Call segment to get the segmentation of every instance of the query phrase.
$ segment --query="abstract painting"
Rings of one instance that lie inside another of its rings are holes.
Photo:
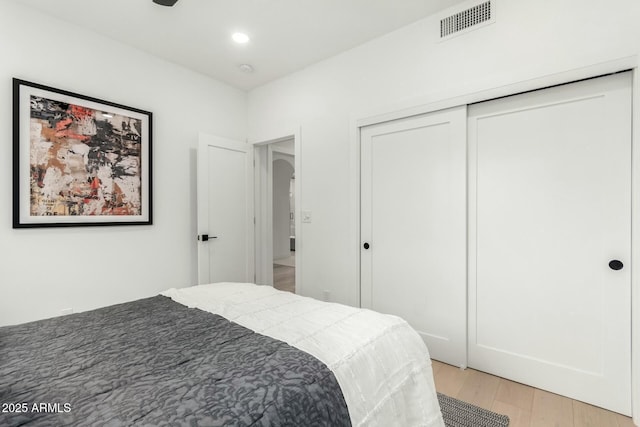
[[[130,225],[151,224],[151,130],[152,114],[149,112],[21,80],[14,78],[14,228],[29,227],[99,225]]]

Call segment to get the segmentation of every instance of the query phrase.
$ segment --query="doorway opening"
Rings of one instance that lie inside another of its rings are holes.
[[[300,163],[298,134],[290,136],[255,144],[256,171],[255,194],[256,218],[256,283],[271,286],[279,290],[300,293],[300,250],[301,245],[298,208],[300,183],[296,176]]]
[[[294,155],[289,154],[293,146],[293,141],[272,145],[273,156],[272,167],[272,184],[273,204],[272,208],[273,236],[273,285],[276,289],[295,293],[295,168]]]

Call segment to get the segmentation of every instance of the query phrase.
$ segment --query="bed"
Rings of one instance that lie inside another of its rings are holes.
[[[0,328],[0,426],[92,425],[311,426],[443,426],[427,350],[419,336],[400,318],[337,304],[327,303],[258,285],[237,283],[219,283],[164,291],[161,295],[78,314]]]

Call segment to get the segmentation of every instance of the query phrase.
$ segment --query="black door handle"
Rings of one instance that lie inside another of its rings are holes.
[[[622,269],[624,265],[621,261],[617,260],[611,260],[608,265],[613,270],[620,270]]]
[[[370,248],[370,244],[366,242],[363,245],[364,249],[366,250]]]
[[[199,241],[206,242],[210,239],[215,239],[218,237],[216,236],[210,236],[207,234],[201,234],[203,235],[198,235],[198,237],[197,237]]]

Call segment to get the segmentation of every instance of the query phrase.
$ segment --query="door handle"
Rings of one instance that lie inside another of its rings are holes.
[[[367,250],[370,248],[370,244],[367,242],[366,241],[363,245],[363,247],[366,251]]]
[[[617,260],[613,259],[615,260],[611,260],[608,265],[613,270],[620,270],[622,269],[624,265],[621,261]]]
[[[199,241],[206,242],[210,239],[217,239],[217,236],[210,236],[207,234],[201,234],[203,235],[198,235],[197,238]]]

